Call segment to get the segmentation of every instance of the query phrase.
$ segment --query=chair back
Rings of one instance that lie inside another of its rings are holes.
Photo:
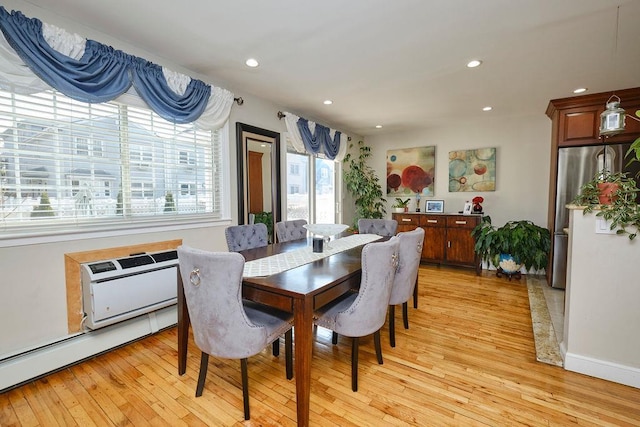
[[[374,242],[365,245],[362,251],[362,275],[360,287],[358,294],[351,306],[336,315],[336,329],[343,335],[354,337],[366,336],[379,330],[385,323],[388,304],[397,266],[399,240],[393,236],[390,240],[383,242]]]
[[[242,275],[245,261],[242,255],[232,252],[210,252],[191,248],[183,245],[177,248],[180,272],[196,345],[205,353],[218,357],[236,359],[250,357],[268,345],[265,327],[254,325],[247,317],[242,303],[241,292]]]
[[[397,237],[399,241],[398,260],[398,267],[396,271],[389,304],[394,305],[401,304],[408,301],[413,294],[419,268],[425,232],[423,228],[418,227],[414,230],[407,232],[402,232],[398,233]]]
[[[268,242],[268,231],[266,225],[263,223],[257,223],[255,224],[232,226],[226,228],[225,233],[228,249],[229,251],[236,252],[259,247],[267,246]]]
[[[307,229],[302,226],[307,225],[307,221],[303,219],[299,219],[297,220],[293,220],[278,222],[276,224],[276,233],[278,242],[284,242],[301,239],[307,237]]]
[[[397,226],[397,221],[392,219],[368,219],[362,218],[358,220],[358,228],[360,234],[374,234],[387,237],[393,236],[396,234]]]

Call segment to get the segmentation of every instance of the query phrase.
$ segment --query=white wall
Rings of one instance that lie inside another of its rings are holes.
[[[544,113],[545,106],[541,106],[540,114],[526,117],[512,117],[507,120],[494,118],[489,112],[486,119],[472,122],[459,117],[452,120],[452,124],[420,132],[411,132],[370,136],[366,138],[366,143],[372,147],[372,165],[385,186],[386,168],[386,151],[392,149],[417,147],[436,145],[435,181],[434,199],[443,199],[445,203],[445,212],[455,212],[462,211],[465,201],[469,201],[478,194],[485,199],[483,206],[485,213],[491,217],[493,224],[501,225],[510,220],[528,219],[541,226],[547,227],[547,212],[548,204],[551,121]],[[448,157],[449,151],[481,148],[496,147],[496,190],[491,192],[449,192],[448,181]],[[388,198],[387,217],[391,216],[389,207],[393,204],[395,198]],[[412,199],[411,211],[416,207]],[[420,203],[424,210],[424,197]]]

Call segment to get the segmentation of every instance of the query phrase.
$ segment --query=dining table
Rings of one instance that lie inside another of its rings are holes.
[[[362,249],[367,242],[378,240],[380,236],[358,234],[344,237],[345,241],[357,236],[348,249],[325,247],[325,253],[315,259],[312,253],[311,237],[287,242],[273,244],[239,252],[245,259],[245,273],[250,262],[260,260],[273,262],[268,264],[287,261],[301,255],[312,257],[313,261],[294,266],[283,271],[267,271],[265,275],[248,277],[243,275],[242,298],[294,314],[294,370],[296,390],[297,426],[308,426],[310,413],[311,368],[313,341],[313,315],[315,310],[339,298],[346,293],[359,288],[362,273],[361,260]],[[177,300],[178,322],[178,375],[185,374],[190,321],[180,273],[178,270],[178,296]],[[330,241],[332,245],[342,239]]]

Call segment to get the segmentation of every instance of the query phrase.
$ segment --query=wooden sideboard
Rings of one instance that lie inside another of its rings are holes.
[[[424,239],[421,261],[475,268],[478,275],[481,270],[480,258],[474,252],[475,240],[470,234],[474,227],[482,221],[482,215],[437,214],[415,213],[393,213],[391,217],[398,222],[398,232],[410,231],[418,227],[425,229],[425,241]]]

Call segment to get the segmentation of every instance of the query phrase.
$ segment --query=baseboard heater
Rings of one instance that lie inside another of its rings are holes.
[[[169,306],[177,302],[177,250],[163,252],[136,254],[122,258],[92,262],[81,264],[82,276],[82,288],[84,317],[84,325],[90,329],[96,329]]]

